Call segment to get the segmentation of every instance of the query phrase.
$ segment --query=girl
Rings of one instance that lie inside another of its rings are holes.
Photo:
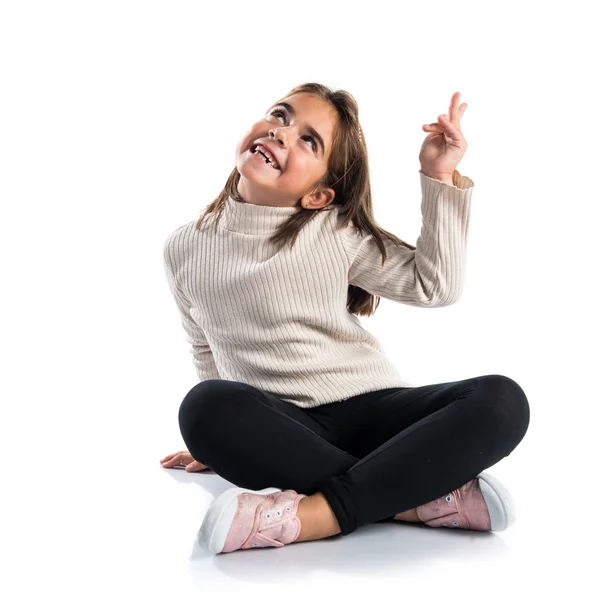
[[[459,92],[453,94],[448,113],[422,128],[428,132],[420,152],[423,226],[415,247],[376,225],[372,209],[367,150],[358,119],[358,108],[351,94],[314,83],[297,86],[248,130],[236,148],[236,165],[222,191],[199,218],[171,232],[164,245],[165,272],[183,322],[200,382],[183,398],[177,418],[188,452],[173,453],[160,461],[165,468],[186,465],[189,472],[210,468],[235,486],[214,499],[199,530],[199,541],[212,553],[286,544],[348,534],[367,523],[397,520],[421,522],[429,526],[501,531],[515,520],[513,499],[497,479],[483,471],[511,453],[524,436],[529,424],[529,405],[522,387],[506,376],[494,374],[418,387],[404,380],[383,352],[378,340],[362,327],[356,315],[373,315],[381,297],[417,307],[443,307],[458,301],[462,291],[473,181],[455,170],[468,147],[459,124],[467,105],[459,103]]]

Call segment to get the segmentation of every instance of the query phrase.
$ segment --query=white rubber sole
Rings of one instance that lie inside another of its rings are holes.
[[[486,472],[482,472],[478,476],[481,491],[487,506],[490,517],[492,531],[501,531],[506,529],[514,523],[516,515],[514,499],[502,483],[494,476]]]
[[[260,490],[253,490],[236,487],[227,490],[217,497],[211,504],[205,516],[198,532],[197,537],[199,544],[209,552],[215,554],[222,552],[223,548],[237,509],[237,496],[243,493],[261,494],[265,495],[276,492],[281,492],[283,489],[271,487]]]

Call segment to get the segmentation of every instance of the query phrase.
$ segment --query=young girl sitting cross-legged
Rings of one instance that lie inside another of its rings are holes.
[[[406,520],[430,526],[491,531],[505,530],[515,520],[514,503],[506,488],[485,470],[510,454],[523,438],[529,425],[529,403],[520,385],[506,375],[492,374],[416,387],[402,378],[373,335],[362,327],[357,316],[372,316],[381,297],[416,307],[439,308],[458,302],[463,286],[473,181],[455,170],[468,147],[459,125],[467,105],[459,103],[459,92],[452,96],[448,113],[422,128],[428,133],[419,154],[423,225],[415,247],[379,227],[374,220],[366,143],[359,124],[357,103],[350,94],[313,82],[296,87],[249,128],[236,147],[235,166],[219,196],[207,206],[201,217],[171,232],[164,245],[165,271],[180,314],[200,381],[184,397],[178,415],[180,430],[188,451],[171,454],[161,461],[163,467],[187,466],[188,472],[210,469],[234,485],[211,502],[199,532],[199,542],[212,553],[284,545],[351,533],[363,524]]]

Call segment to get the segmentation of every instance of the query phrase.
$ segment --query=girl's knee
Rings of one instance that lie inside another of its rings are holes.
[[[222,408],[227,399],[230,397],[228,383],[234,383],[224,380],[213,379],[203,381],[194,386],[186,395],[180,405],[178,416],[181,431],[194,428],[203,423],[212,423],[213,427],[218,421],[217,411]]]
[[[483,385],[485,389],[485,397],[490,399],[490,407],[496,418],[503,421],[522,438],[527,430],[529,425],[530,415],[530,409],[527,397],[521,386],[511,378],[504,375],[496,374],[484,376],[480,378],[480,385]]]

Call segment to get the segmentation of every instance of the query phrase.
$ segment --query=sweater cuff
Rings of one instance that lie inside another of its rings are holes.
[[[474,183],[469,177],[462,175],[455,168],[452,178],[453,182],[452,186],[461,189],[468,189],[474,187]],[[430,177],[425,174],[420,170],[419,172],[421,177],[425,178],[431,182],[435,182],[439,184],[446,185],[451,185],[441,181]]]

